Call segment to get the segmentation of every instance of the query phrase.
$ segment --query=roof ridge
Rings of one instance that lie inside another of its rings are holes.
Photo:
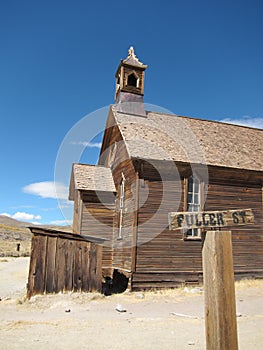
[[[76,165],[91,166],[96,167],[100,167],[104,168],[111,169],[110,167],[103,165],[99,164],[95,164],[81,163],[73,163],[73,166]]]

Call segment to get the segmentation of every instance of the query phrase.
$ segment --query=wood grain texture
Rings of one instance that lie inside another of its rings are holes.
[[[140,118],[138,125],[134,116],[117,113],[110,109],[103,140],[99,164],[112,168],[112,173],[117,192],[115,214],[113,218],[112,255],[112,269],[118,269],[133,274],[131,289],[148,288],[174,286],[178,285],[178,281],[186,282],[190,280],[195,283],[202,279],[202,240],[207,229],[200,229],[200,237],[188,238],[181,230],[169,231],[168,224],[168,212],[186,212],[187,204],[187,181],[193,170],[191,165],[185,158],[180,159],[175,145],[167,138],[162,138],[150,123],[165,124],[168,129],[176,127],[174,118],[148,113],[146,122]],[[253,224],[232,227],[232,239],[234,259],[234,269],[238,278],[242,276],[263,276],[263,218],[262,195],[263,173],[249,155],[246,160],[225,158],[225,153],[218,147],[214,147],[214,136],[206,130],[200,130],[200,121],[192,120],[188,121],[196,128],[198,138],[202,134],[210,139],[209,146],[206,150],[210,159],[210,165],[195,164],[194,170],[199,174],[203,174],[204,166],[208,171],[208,184],[201,183],[202,194],[202,211],[230,211],[238,208],[244,210],[251,207],[255,219]],[[118,231],[118,213],[119,187],[123,173],[126,179],[125,198],[125,208],[123,236],[122,241],[117,241]],[[146,146],[147,136],[166,148],[169,160],[162,157],[155,157],[156,149]],[[142,142],[130,142],[135,134],[142,135]],[[218,124],[213,124],[221,130],[229,132],[229,126]],[[136,247],[128,248],[128,243],[136,243]],[[214,153],[219,151],[220,163]],[[233,152],[233,145],[230,141],[229,147]],[[203,122],[208,127],[211,122]],[[258,163],[258,152],[255,156]],[[248,136],[241,134],[243,139]],[[257,145],[262,145],[262,139]],[[243,167],[249,163],[249,167]],[[225,230],[230,228],[226,225]]]
[[[205,302],[206,343],[206,350],[238,350],[236,315],[236,308],[233,265],[232,250],[231,231],[209,231],[206,236],[203,249],[203,264],[204,280]]]
[[[234,226],[245,225],[254,223],[254,217],[253,213],[251,209],[236,209],[234,210],[216,211],[194,212],[174,212],[168,213],[168,217],[169,227],[170,230],[182,229],[207,228],[219,228],[228,226],[229,227]]]
[[[77,235],[61,233],[56,235],[48,230],[36,228],[32,228],[33,233],[32,242],[32,248],[29,273],[28,279],[27,294],[29,298],[33,295],[47,293],[56,293],[66,291],[83,291],[87,292],[94,291],[101,291],[102,277],[102,246],[93,242],[89,242],[86,238],[82,238],[79,234],[76,240]]]

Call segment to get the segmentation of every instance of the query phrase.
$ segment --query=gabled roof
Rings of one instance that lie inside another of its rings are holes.
[[[118,112],[113,105],[112,110],[115,121],[119,128],[127,148],[128,153],[131,158],[136,158],[150,160],[169,160],[188,163],[203,164],[249,170],[263,171],[263,130],[247,127],[206,120],[153,112],[147,112],[147,118]]]
[[[75,190],[89,191],[104,192],[116,192],[116,190],[111,171],[111,169],[103,166],[100,166],[85,164],[74,163],[72,166],[72,170],[71,177],[69,193],[69,199],[72,200],[74,199],[74,194]]]
[[[122,60],[121,63],[125,63],[126,64],[135,66],[145,68],[147,68],[147,65],[145,65],[141,62],[139,60],[135,54],[134,50],[135,49],[131,46],[128,52],[128,57],[127,55],[126,59]]]

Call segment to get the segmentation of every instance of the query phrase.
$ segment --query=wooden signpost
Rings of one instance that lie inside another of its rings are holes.
[[[169,213],[168,217],[170,230],[201,228],[206,229],[211,227],[215,230],[207,231],[202,252],[203,270],[205,301],[206,346],[206,350],[238,350],[237,324],[236,321],[236,309],[233,262],[232,245],[231,231],[220,231],[221,227],[241,225],[249,224],[254,222],[254,217],[251,209],[237,209],[239,210],[196,212],[183,212]]]

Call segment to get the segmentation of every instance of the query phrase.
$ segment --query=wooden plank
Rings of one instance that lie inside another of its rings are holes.
[[[90,291],[92,291],[96,290],[96,278],[97,256],[97,248],[95,244],[91,244],[90,249],[90,269],[89,274],[90,278],[89,285]]]
[[[231,231],[209,231],[206,236],[203,249],[203,266],[204,280],[205,302],[206,343],[206,350],[238,350],[237,336],[236,313],[234,278],[231,236]]]
[[[30,262],[28,279],[27,290],[27,297],[30,298],[33,294],[34,296],[34,281],[35,277],[36,261],[38,251],[37,250],[37,240],[36,240],[34,235],[32,236],[31,249],[31,253]]]
[[[88,292],[90,291],[89,287],[90,281],[90,247],[91,243],[84,243],[82,249],[82,291]]]
[[[55,282],[55,292],[60,292],[64,290],[66,278],[65,275],[65,252],[67,248],[67,240],[59,237],[57,238],[56,259],[56,264],[54,274],[56,275],[54,276]]]
[[[90,249],[90,280],[89,287],[90,291],[100,291],[101,289],[102,278],[101,275],[101,264],[102,250],[102,246],[100,246],[96,244],[91,244]]]
[[[168,217],[169,226],[170,230],[183,229],[205,228],[214,227],[214,228],[221,227],[228,227],[249,224],[254,223],[254,217],[253,213],[251,209],[238,209],[234,210],[215,211],[195,212],[169,212]]]
[[[46,257],[46,247],[47,237],[44,236],[34,235],[32,245],[33,246],[31,260],[30,264],[30,268],[29,281],[30,279],[29,296],[40,294],[44,293],[45,287],[45,273],[46,265],[45,267]]]
[[[73,287],[74,291],[81,291],[82,287],[82,246],[81,242],[76,241],[75,243],[74,256],[74,261],[73,280]]]
[[[72,240],[67,240],[67,242],[65,254],[65,284],[64,289],[67,291],[72,291],[73,289],[73,278],[74,258],[74,241]]]
[[[96,291],[101,292],[102,284],[102,262],[103,246],[98,244],[92,244],[96,246],[96,272],[95,276],[96,280],[96,286],[95,284]]]
[[[56,250],[57,238],[55,237],[47,237],[47,243],[46,262],[46,273],[45,288],[45,292],[48,293],[53,293],[55,290],[55,282],[54,277],[56,257]]]

